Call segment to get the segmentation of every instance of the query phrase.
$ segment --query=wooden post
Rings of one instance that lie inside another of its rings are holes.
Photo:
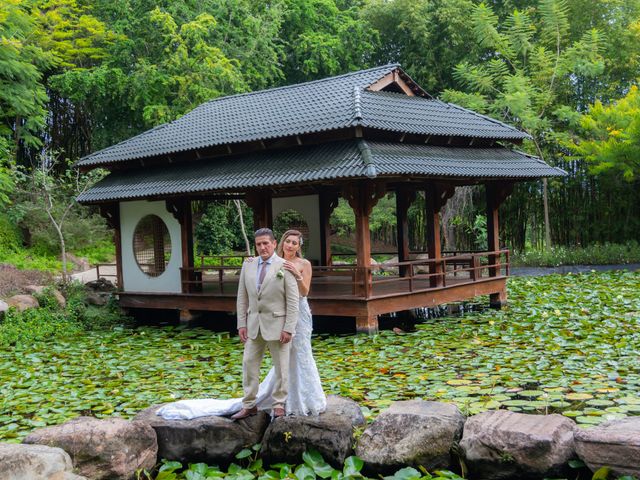
[[[331,232],[330,225],[330,218],[331,214],[338,204],[338,196],[336,193],[322,191],[319,196],[319,208],[320,230],[320,243],[321,247],[320,258],[320,265],[328,266],[332,264],[331,246],[330,239]]]
[[[425,218],[426,222],[425,231],[427,238],[427,251],[430,262],[429,265],[429,271],[432,276],[430,278],[430,287],[437,287],[442,285],[442,279],[441,275],[442,271],[440,262],[441,256],[440,219],[439,214],[439,210],[437,198],[438,191],[436,186],[432,184],[425,191]],[[432,275],[437,274],[437,276]]]
[[[397,227],[397,240],[398,262],[405,262],[409,260],[409,255],[410,251],[409,246],[408,209],[415,199],[415,191],[404,185],[396,188],[396,205]],[[409,272],[408,266],[402,264],[399,269],[399,275],[404,278]]]
[[[499,206],[513,190],[513,184],[495,183],[486,183],[487,238],[489,251],[500,251],[499,232]],[[507,303],[507,297],[506,290],[504,289],[499,292],[490,294],[490,306],[493,308],[500,308]],[[495,277],[500,275],[500,254],[489,254],[489,277]]]
[[[429,270],[432,275],[430,278],[430,287],[440,287],[444,285],[444,274],[442,264],[441,238],[440,231],[440,209],[445,205],[447,200],[452,196],[455,190],[455,186],[446,184],[431,183],[426,186],[425,193],[425,211],[427,243],[427,249],[430,262],[429,266]]]
[[[100,213],[106,220],[108,226],[113,229],[113,239],[115,247],[116,259],[116,278],[117,288],[120,292],[124,290],[122,263],[122,247],[121,238],[120,215],[120,208],[119,203],[100,205]]]
[[[359,289],[358,293],[368,299],[371,295],[372,284],[371,263],[371,245],[369,223],[369,217],[373,208],[377,202],[385,193],[385,185],[366,181],[356,184],[351,184],[345,187],[343,193],[344,198],[348,201],[355,214],[356,246],[356,265],[358,269],[356,280]],[[356,324],[359,332],[375,333],[378,329],[377,316],[373,315],[356,316]]]
[[[192,282],[197,278],[193,270],[194,266],[193,233],[193,227],[191,201],[188,199],[181,199],[179,200],[166,200],[167,209],[179,223],[181,228],[181,257],[183,272],[182,278],[186,283],[182,283],[182,293],[190,293],[197,290]]]
[[[253,209],[254,226],[254,230],[261,228],[271,228],[273,223],[273,218],[272,201],[270,192],[266,190],[259,190],[261,191],[248,192],[245,197],[245,201],[249,207]]]

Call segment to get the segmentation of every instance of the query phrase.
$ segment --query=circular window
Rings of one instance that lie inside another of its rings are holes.
[[[146,274],[152,277],[160,276],[165,270],[171,255],[171,242],[169,232],[167,227],[163,220],[157,215],[147,215],[140,220],[135,229],[133,243],[134,255],[139,268]]]
[[[302,249],[303,255],[307,253],[309,240],[309,228],[307,222],[301,214],[295,210],[291,209],[282,212],[274,219],[273,226],[273,231],[279,241],[286,230],[293,229],[300,231],[303,237],[303,244]]]

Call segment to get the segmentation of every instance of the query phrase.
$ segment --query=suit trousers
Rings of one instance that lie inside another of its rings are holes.
[[[260,332],[259,331],[255,339],[248,338],[244,346],[243,363],[243,387],[244,391],[243,408],[253,408],[256,404],[256,399],[259,387],[260,375],[260,369],[266,348],[268,347],[270,352],[275,372],[275,384],[272,396],[273,403],[273,407],[280,407],[284,408],[288,394],[289,378],[289,362],[291,343],[282,344],[279,340],[271,341],[265,341]]]

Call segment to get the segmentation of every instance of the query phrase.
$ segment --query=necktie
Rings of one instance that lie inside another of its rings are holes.
[[[258,290],[260,289],[266,274],[266,271],[269,264],[267,262],[263,262],[262,267],[259,274],[258,283]]]

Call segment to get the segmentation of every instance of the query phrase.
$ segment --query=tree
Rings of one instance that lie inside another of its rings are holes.
[[[362,21],[357,8],[334,0],[287,0],[282,30],[280,34],[285,50],[283,72],[287,83],[297,83],[353,71],[368,65],[371,51],[376,40],[376,34],[365,21]]]
[[[372,55],[374,64],[400,62],[405,70],[429,92],[436,94],[455,85],[452,76],[455,65],[474,55],[475,48],[470,41],[472,37],[470,15],[473,3],[469,0],[442,0],[438,1],[424,0],[372,0],[361,10],[361,18],[380,36]]]
[[[86,174],[81,174],[78,169],[72,168],[70,161],[66,160],[67,167],[61,169],[56,166],[58,156],[51,153],[46,152],[40,155],[38,166],[29,170],[23,168],[16,170],[16,176],[18,177],[22,195],[28,199],[15,206],[13,216],[22,218],[35,212],[45,212],[49,222],[56,234],[60,251],[62,264],[62,281],[66,283],[68,279],[67,256],[67,227],[72,211],[78,207],[76,197],[86,191],[106,173],[104,170],[96,169]],[[89,232],[93,235],[99,236],[98,232]],[[64,172],[53,175],[57,171]]]
[[[24,3],[18,0],[0,0],[0,166],[13,162],[19,145],[38,146],[42,143],[39,136],[45,124],[47,95],[42,81],[43,71],[56,62],[52,56],[36,43],[36,26]]]
[[[580,138],[574,143],[569,144],[570,148],[580,157],[585,158],[590,167],[590,171],[594,174],[610,173],[621,174],[625,180],[631,182],[637,179],[640,174],[640,94],[636,85],[632,85],[629,89],[628,94],[618,101],[606,106],[599,101],[594,104],[588,112],[580,117],[578,129]]]
[[[530,11],[515,10],[501,26],[491,7],[482,2],[473,9],[473,29],[476,40],[484,52],[484,60],[478,64],[464,62],[456,66],[454,76],[468,91],[445,90],[444,96],[446,100],[461,104],[516,125],[531,135],[532,150],[541,158],[545,157],[545,143],[554,143],[554,125],[565,119],[567,113],[574,108],[565,104],[576,82],[599,75],[604,70],[604,61],[601,55],[601,38],[597,30],[593,29],[583,33],[579,40],[571,41],[569,37],[570,29],[567,4],[561,0],[540,0],[537,9]],[[550,249],[551,237],[546,179],[543,179],[543,194],[545,234],[545,246]]]

